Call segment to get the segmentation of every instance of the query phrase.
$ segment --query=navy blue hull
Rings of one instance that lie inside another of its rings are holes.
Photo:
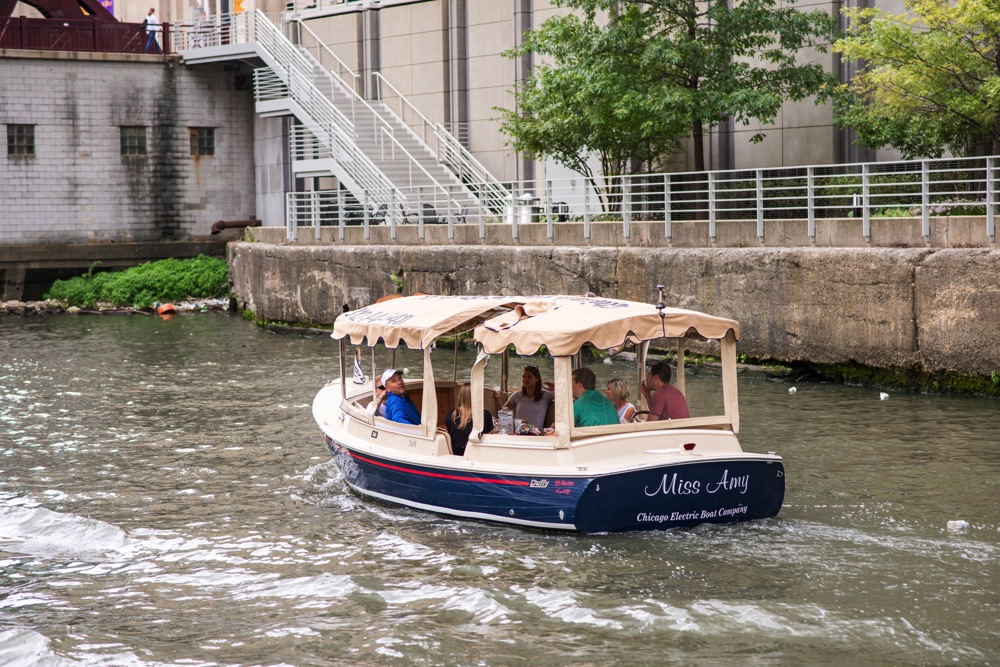
[[[777,461],[755,460],[686,463],[607,476],[593,481],[584,492],[577,507],[577,531],[592,532],[645,530],[689,526],[705,523],[727,523],[775,516],[782,506],[785,486],[783,465]]]
[[[327,438],[327,443],[339,468],[354,489],[387,501],[451,515],[541,527],[586,532],[609,532],[660,529],[710,522],[724,523],[774,516],[780,509],[784,494],[783,464],[772,461],[693,462],[598,477],[533,477],[479,473],[404,463],[353,451]]]

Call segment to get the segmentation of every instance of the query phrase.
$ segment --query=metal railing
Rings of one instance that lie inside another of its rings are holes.
[[[499,213],[510,197],[510,193],[465,147],[457,137],[446,129],[442,124],[431,121],[379,72],[374,72],[376,98],[385,103],[387,109],[397,117],[399,121],[411,127],[436,155],[438,160],[445,165],[465,183],[476,197],[481,200],[482,206],[495,213]],[[398,101],[398,112],[387,102],[385,92],[386,88],[393,94],[389,97]]]
[[[755,221],[758,242],[764,242],[766,220],[802,220],[810,240],[815,243],[817,219],[857,219],[865,242],[871,242],[872,219],[918,218],[925,242],[931,240],[931,218],[943,216],[981,216],[985,222],[984,242],[995,243],[995,215],[1000,202],[996,188],[1000,179],[1000,156],[980,157],[699,172],[649,174],[595,178],[541,179],[511,183],[511,194],[499,215],[484,205],[440,214],[430,194],[402,190],[406,201],[418,200],[434,209],[426,218],[449,225],[449,238],[453,238],[455,224],[479,224],[479,239],[486,239],[486,223],[507,224],[515,241],[519,226],[545,224],[549,241],[554,238],[554,225],[570,222],[583,223],[583,237],[590,241],[592,222],[620,224],[623,239],[632,237],[631,223],[662,223],[665,240],[671,242],[674,226],[694,222],[707,223],[708,241],[716,242],[718,222]],[[423,226],[426,220],[412,212],[395,221],[386,219],[385,224],[415,222]],[[298,214],[288,225],[312,224],[318,217]],[[368,192],[367,197],[379,199],[377,192]]]
[[[461,139],[443,125],[431,121],[379,72],[372,72],[374,98],[385,103],[384,87],[391,91],[393,96],[398,102],[398,111],[386,102],[385,108],[401,125],[412,129],[431,153],[436,161],[450,169],[463,183],[476,183],[479,187],[469,193],[477,197],[486,197],[486,207],[498,212],[510,195],[488,170],[466,149]],[[368,104],[360,87],[360,76],[356,73],[320,39],[318,35],[301,20],[289,19],[287,25],[299,31],[297,43],[315,58],[322,68],[330,72],[340,83],[342,88],[351,98],[353,122],[358,123],[358,118],[353,113],[356,105],[360,104],[370,112],[375,119],[383,124],[384,129],[376,131],[376,137],[389,136],[396,144],[395,128]],[[312,41],[311,45],[305,44],[302,39],[302,30]],[[327,67],[325,62],[331,62],[332,67]],[[317,8],[314,3],[309,9]],[[465,131],[467,136],[468,128],[466,124]]]
[[[407,187],[433,187],[443,196],[447,196],[452,188],[441,183],[395,136],[395,128],[378,113],[339,76],[328,69],[306,49],[295,45],[262,13],[258,11],[219,16],[207,21],[180,23],[180,45],[182,50],[231,44],[254,42],[266,51],[277,64],[274,68],[257,69],[254,73],[255,93],[257,102],[290,99],[300,108],[300,119],[314,138],[329,145],[331,156],[343,172],[337,175],[356,184],[359,196],[366,191],[376,193],[385,204],[400,197],[398,188],[364,152],[358,141],[357,122],[359,109],[368,110],[374,147],[391,161],[406,162]],[[340,89],[351,101],[351,119],[317,85],[316,76],[324,77],[332,89]],[[418,174],[426,181],[420,185],[413,179]],[[471,192],[466,192],[463,199],[471,198]],[[308,159],[301,155],[292,159]],[[386,152],[386,141],[391,145]]]
[[[345,89],[351,91],[355,97],[363,97],[363,92],[360,88],[361,76],[356,73],[317,36],[314,31],[303,22],[298,20],[289,20],[285,24],[288,29],[300,31],[304,29],[314,42],[311,46],[303,43],[301,32],[296,36],[296,43],[302,48],[311,53],[315,51],[314,56],[321,66],[335,76],[342,84]],[[331,62],[333,66],[327,66],[326,62]]]
[[[344,94],[349,97],[351,104],[351,119],[356,130],[361,122],[371,121],[372,135],[375,146],[380,152],[380,158],[383,162],[388,161],[395,162],[399,160],[405,163],[407,174],[406,183],[396,183],[400,187],[418,187],[414,180],[415,174],[421,174],[431,185],[444,194],[448,191],[437,178],[426,169],[418,158],[402,144],[396,136],[396,128],[384,118],[363,98],[338,75],[330,70],[305,47],[300,44],[299,47],[307,58],[314,60],[315,68],[319,75],[325,77],[333,88],[339,87]],[[323,50],[336,57],[306,25],[296,22],[312,36]],[[362,118],[358,109],[367,111],[367,118]]]
[[[158,54],[171,52],[172,24],[166,23],[160,24],[155,49],[146,50],[150,37],[141,23],[125,23],[97,20],[93,18],[64,18],[57,21],[24,17],[0,18],[0,49],[103,52],[112,53]]]

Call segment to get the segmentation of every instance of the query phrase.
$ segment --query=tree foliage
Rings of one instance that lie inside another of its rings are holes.
[[[848,34],[834,45],[847,59],[863,63],[863,69],[837,92],[835,107],[836,124],[855,128],[860,142],[872,148],[894,147],[908,157],[940,157],[946,150],[965,157],[1000,150],[1000,4],[995,0],[960,0],[953,5],[945,0],[905,0],[906,13],[895,15],[875,9],[845,9],[844,14],[852,21]]]
[[[785,100],[799,100],[823,92],[833,81],[818,63],[799,63],[800,50],[811,46],[823,52],[823,41],[833,35],[835,21],[823,11],[801,12],[779,0],[705,1],[695,0],[555,0],[574,13],[548,19],[510,56],[531,52],[547,58],[515,92],[518,110],[502,110],[504,131],[512,137],[514,148],[536,158],[545,154],[583,174],[587,155],[597,153],[608,173],[622,173],[631,160],[646,169],[659,167],[683,138],[692,137],[696,169],[704,170],[704,134],[729,117],[741,123],[771,123]]]
[[[589,158],[593,155],[598,158],[602,175],[613,175],[658,171],[681,149],[679,139],[686,129],[681,119],[663,115],[656,99],[642,85],[651,78],[634,46],[641,38],[642,23],[630,15],[616,17],[614,29],[603,29],[594,21],[571,14],[550,19],[528,35],[518,54],[531,51],[546,57],[551,64],[539,64],[516,92],[518,110],[497,109],[502,115],[502,128],[512,139],[515,150],[535,159],[548,156],[570,169],[593,179]]]
[[[223,295],[228,292],[229,272],[226,260],[201,255],[195,258],[184,260],[168,259],[145,263],[119,272],[88,273],[68,280],[57,280],[44,297],[64,301],[71,305],[90,308],[102,301],[113,305],[148,309],[155,301],[175,301],[187,298],[204,298]]]

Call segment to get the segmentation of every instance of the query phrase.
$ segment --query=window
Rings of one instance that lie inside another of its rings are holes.
[[[215,156],[215,128],[205,127],[198,127],[196,128],[188,128],[190,136],[190,156]]]
[[[146,128],[143,126],[121,126],[121,154],[125,156],[147,155],[146,132]]]
[[[9,156],[35,156],[35,125],[11,124],[7,126],[7,152]]]

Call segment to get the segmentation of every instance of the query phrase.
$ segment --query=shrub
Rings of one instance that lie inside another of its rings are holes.
[[[228,266],[224,260],[201,255],[193,259],[184,260],[168,259],[146,263],[118,272],[93,273],[93,266],[87,274],[64,281],[56,281],[44,298],[57,299],[79,307],[92,308],[100,301],[123,307],[147,308],[157,301],[176,301],[188,298],[203,298],[223,295],[228,291],[229,275]]]

